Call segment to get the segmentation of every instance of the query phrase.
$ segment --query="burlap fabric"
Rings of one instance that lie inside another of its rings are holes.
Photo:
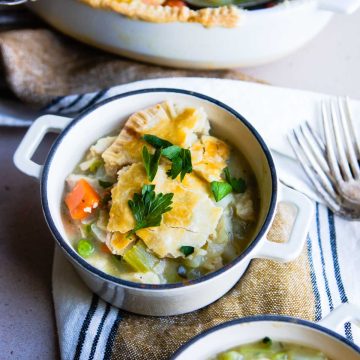
[[[222,78],[256,81],[256,80],[238,71],[230,70],[211,71],[183,70],[167,68],[145,64],[128,60],[93,49],[45,29],[38,29],[34,30],[14,30],[0,33],[0,59],[3,65],[6,80],[10,89],[23,101],[43,105],[48,104],[54,97],[95,91],[109,87],[139,80],[167,77],[181,77],[188,76]]]
[[[314,320],[314,298],[312,290],[307,253],[305,248],[300,257],[293,262],[282,264],[267,260],[253,260],[241,280],[231,291],[218,301],[201,310],[180,316],[156,318],[126,314],[120,324],[112,349],[112,358],[120,360],[132,359],[166,359],[182,344],[200,332],[222,322],[239,317],[258,314],[283,314]],[[94,50],[70,40],[48,30],[20,30],[0,33],[0,40],[2,64],[8,87],[22,100],[30,103],[45,104],[51,101],[54,97],[97,90],[114,85],[150,78],[185,76],[205,76],[255,81],[247,76],[237,71],[194,71],[169,69],[138,63]],[[294,213],[288,204],[280,204],[273,226],[268,236],[273,241],[286,242],[293,221]]]

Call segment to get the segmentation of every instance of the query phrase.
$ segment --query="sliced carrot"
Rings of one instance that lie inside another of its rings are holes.
[[[85,218],[89,216],[95,208],[99,205],[100,199],[99,195],[97,193],[86,180],[80,179],[75,186],[71,192],[67,194],[65,198],[65,202],[70,212],[70,214],[73,219],[80,220]]]
[[[166,2],[165,0],[164,6],[177,7],[182,7],[186,6],[186,3],[184,1],[180,0],[167,0]]]

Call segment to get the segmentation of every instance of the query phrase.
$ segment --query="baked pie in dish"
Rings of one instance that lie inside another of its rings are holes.
[[[142,283],[159,284],[175,283],[198,278],[222,267],[238,256],[251,242],[257,219],[258,197],[256,181],[251,169],[244,157],[223,139],[219,139],[212,131],[207,115],[202,108],[188,107],[166,101],[131,115],[121,130],[100,139],[90,147],[84,158],[67,178],[62,213],[65,226],[73,246],[89,263],[107,273],[125,280]]]

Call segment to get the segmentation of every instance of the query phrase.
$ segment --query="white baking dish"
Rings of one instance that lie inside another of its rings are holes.
[[[96,10],[76,0],[37,0],[29,3],[30,8],[50,24],[61,31],[82,41],[109,51],[135,59],[168,66],[209,69],[252,66],[267,63],[288,55],[305,44],[324,28],[335,12],[350,13],[360,6],[360,0],[291,0],[271,8],[244,12],[242,20],[236,28],[226,28],[216,27],[208,29],[199,24],[191,23],[176,23],[158,24],[130,19],[110,11]]]
[[[264,258],[279,261],[289,261],[300,255],[313,214],[313,205],[305,196],[284,186],[279,186],[273,161],[269,150],[255,129],[239,114],[224,104],[206,96],[184,90],[170,89],[144,89],[116,96],[92,107],[73,120],[48,114],[37,119],[28,131],[14,156],[14,162],[21,171],[41,180],[41,198],[45,218],[56,241],[88,286],[102,298],[116,306],[132,312],[150,315],[171,315],[189,312],[210,304],[231,289],[244,273],[251,260],[255,258]],[[252,167],[258,182],[260,199],[259,220],[254,240],[240,256],[224,267],[199,279],[183,283],[164,285],[147,285],[125,281],[107,274],[95,268],[85,261],[71,246],[62,221],[60,208],[63,198],[65,179],[73,170],[91,144],[101,137],[120,127],[132,113],[165,100],[172,100],[178,103],[197,107],[202,106],[208,115],[213,129],[217,135],[226,139],[246,157]],[[271,225],[279,200],[294,204],[297,209],[296,219],[288,243],[277,243],[268,241],[266,235]],[[34,163],[31,159],[32,155],[46,132],[55,130],[62,131],[54,144],[43,166]]]
[[[275,340],[299,344],[320,350],[330,357],[331,360],[360,360],[360,348],[337,333],[346,321],[351,321],[360,324],[360,309],[352,304],[342,304],[326,317],[317,324],[312,322],[298,319],[292,317],[267,315],[263,316],[255,316],[237,319],[219,325],[206,331],[195,337],[179,349],[170,360],[207,360],[211,359],[216,355],[231,348],[257,341],[265,337],[269,337]]]

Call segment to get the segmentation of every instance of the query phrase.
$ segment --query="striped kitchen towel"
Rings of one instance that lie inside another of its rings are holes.
[[[72,267],[58,250],[56,251],[53,272],[53,292],[62,359],[166,359],[180,345],[199,332],[220,322],[241,316],[268,313],[285,314],[318,321],[341,303],[350,302],[360,305],[360,223],[346,221],[335,216],[323,205],[317,202],[314,218],[303,252],[299,258],[289,264],[280,264],[266,260],[254,260],[241,280],[231,291],[218,301],[201,310],[180,316],[157,318],[133,315],[110,306],[88,290]],[[46,112],[73,116],[92,105],[113,95],[136,89],[160,87],[184,88],[203,93],[225,102],[243,114],[260,132],[271,147],[279,165],[279,178],[301,191],[311,194],[308,183],[293,159],[285,137],[289,130],[304,120],[315,120],[317,116],[317,105],[324,95],[235,81],[208,79],[180,79],[174,78],[138,82],[105,90],[95,93],[59,98],[46,108]],[[287,210],[279,207],[276,220],[270,232],[271,240],[284,241],[290,225]],[[341,332],[350,340],[360,344],[360,331],[347,322]],[[352,101],[351,106],[356,117],[360,118],[360,102]],[[291,177],[286,170],[288,161],[292,162]],[[167,340],[170,333],[171,341]]]

